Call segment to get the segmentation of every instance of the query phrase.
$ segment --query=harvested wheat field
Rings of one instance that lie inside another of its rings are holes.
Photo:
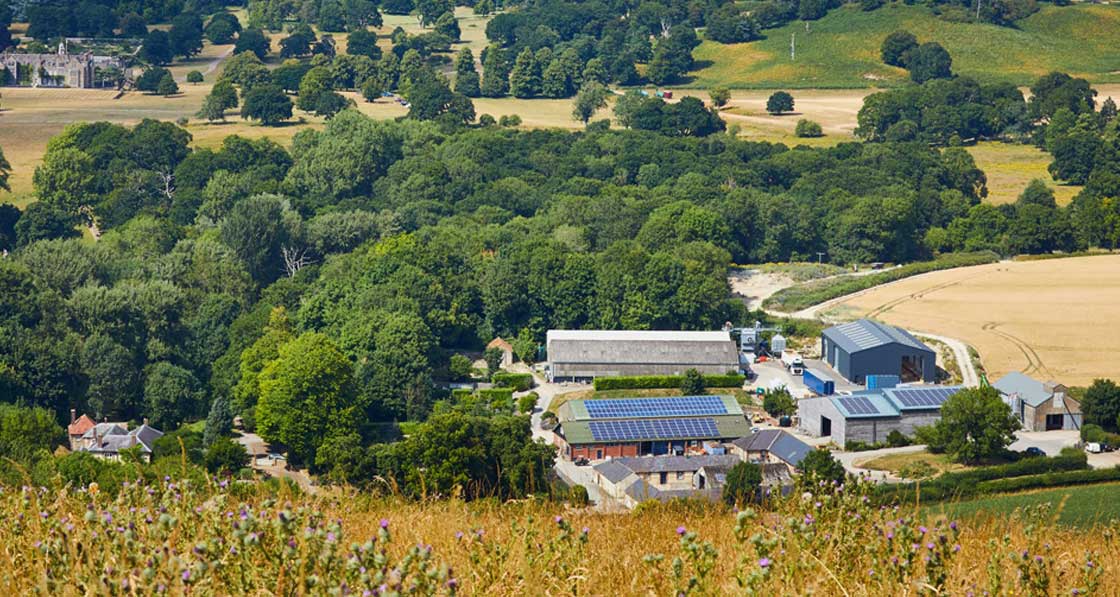
[[[1072,385],[1086,385],[1098,377],[1120,378],[1120,321],[1115,306],[1120,303],[1120,254],[1047,260],[1006,262],[930,273],[882,286],[843,302],[825,314],[830,318],[871,317],[910,329],[959,338],[977,349],[992,381],[1009,372],[1020,371],[1041,379],[1053,379]]]

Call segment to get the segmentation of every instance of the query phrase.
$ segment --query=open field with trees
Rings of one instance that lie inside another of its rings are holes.
[[[1120,50],[1113,41],[1113,34],[1120,26],[1120,7],[1085,4],[1066,8],[1043,4],[1038,12],[1009,27],[986,24],[950,22],[932,15],[928,7],[893,3],[868,13],[852,3],[808,24],[798,20],[779,28],[764,30],[765,40],[726,45],[707,41],[694,52],[699,66],[685,85],[705,87],[720,85],[736,88],[842,88],[879,87],[899,84],[907,80],[906,70],[882,64],[879,52],[881,42],[889,33],[901,29],[913,31],[924,41],[935,40],[952,54],[954,71],[988,81],[1007,81],[1021,86],[1050,71],[1059,70],[1099,83],[1120,82],[1116,66],[1120,58]],[[790,62],[790,34],[796,35],[796,61]]]
[[[1120,365],[1113,356],[1120,350],[1120,321],[1112,315],[1114,305],[1120,300],[1120,254],[1034,261],[1011,261],[925,274],[873,289],[834,307],[827,314],[832,317],[855,318],[867,316],[912,329],[959,338],[978,350],[991,380],[1011,371],[1022,371],[1037,378],[1056,379],[1070,385],[1088,385],[1095,377],[1120,377]]]

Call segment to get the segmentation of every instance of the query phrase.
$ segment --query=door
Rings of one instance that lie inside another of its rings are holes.
[[[1063,429],[1064,417],[1062,414],[1046,414],[1045,428],[1047,431]]]
[[[829,418],[821,416],[821,436],[831,436],[831,421]]]
[[[596,452],[596,460],[601,460],[603,457],[603,450],[601,449],[597,449]]]

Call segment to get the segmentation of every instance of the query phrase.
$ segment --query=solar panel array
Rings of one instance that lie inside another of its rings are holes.
[[[907,388],[895,389],[891,391],[892,396],[905,408],[934,408],[939,407],[951,396],[961,389],[957,387],[940,387],[938,388]]]
[[[854,415],[871,415],[880,413],[878,409],[867,397],[860,396],[839,397],[840,404],[850,413]]]
[[[715,438],[720,436],[714,418],[692,418],[688,419],[617,420],[603,421],[593,421],[589,423],[590,431],[595,441],[661,440],[695,438]]]
[[[684,396],[680,397],[641,398],[585,400],[584,405],[591,419],[604,419],[689,416],[722,415],[729,414],[722,398],[718,396]]]

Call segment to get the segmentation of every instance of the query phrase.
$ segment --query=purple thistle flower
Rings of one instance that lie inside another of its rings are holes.
[[[582,528],[582,534],[586,535],[589,534],[590,528],[585,526],[585,527]]]
[[[1040,555],[1036,555],[1035,557],[1035,561],[1039,563],[1040,563],[1043,561],[1043,557]]]
[[[922,535],[926,534],[928,529],[924,526],[919,526],[919,530]]]
[[[389,525],[389,520],[383,517],[380,521],[380,528],[384,529],[388,529]]]
[[[676,530],[677,535],[684,535],[687,531],[686,527],[682,525],[683,526],[679,526]]]
[[[953,552],[956,553],[957,553],[961,550],[961,546],[959,544],[955,544],[953,548]]]
[[[554,521],[558,525],[563,523],[563,517],[559,515],[555,516]]]
[[[932,550],[936,547],[935,546],[934,543],[931,542],[926,544],[927,549]]]
[[[956,521],[951,521],[949,525],[949,527],[953,530],[957,530],[957,526],[958,526]]]
[[[768,558],[764,557],[758,561],[759,566],[762,568],[766,568],[770,566],[771,562],[772,561]]]
[[[462,539],[463,535],[463,532],[461,531],[457,531],[455,535],[456,540],[458,540]]]
[[[182,575],[182,579],[184,582],[189,581],[190,577],[190,570],[188,569],[183,571]]]

